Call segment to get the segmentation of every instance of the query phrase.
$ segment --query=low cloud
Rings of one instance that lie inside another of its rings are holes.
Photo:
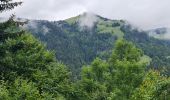
[[[28,23],[20,27],[27,30],[28,29],[34,30],[35,33],[36,31],[36,33],[40,31],[41,29],[41,33],[44,35],[49,34],[47,33],[51,30],[45,25],[41,25],[41,28],[37,21],[33,20],[29,20],[31,21],[28,21]],[[39,30],[38,31],[38,29],[39,29]]]
[[[34,29],[38,29],[38,23],[37,22],[33,20],[29,20],[27,24],[25,24],[22,26],[21,27],[21,28],[26,29],[31,29],[29,28],[36,30]]]
[[[0,18],[0,23],[6,22],[8,19],[6,18]]]
[[[91,13],[84,13],[80,18],[78,21],[79,24],[81,28],[82,28],[86,27],[90,29],[94,27],[94,25],[98,20],[98,18],[95,14]]]
[[[9,12],[5,12],[0,15],[6,17],[14,13],[19,17],[31,19],[36,19],[57,20],[61,20],[76,16],[84,12],[92,12],[107,18],[114,19],[122,19],[126,20],[143,29],[149,29],[161,27],[170,27],[170,15],[169,10],[170,12],[170,5],[169,7],[170,1],[168,0],[103,0],[105,1],[97,0],[47,0],[23,0],[24,2],[22,6],[21,7],[17,7],[16,9]]]
[[[43,33],[42,31],[43,35],[49,34],[48,33],[50,29],[44,25],[43,24],[42,29]]]
[[[170,40],[170,28],[163,28],[159,29],[153,30],[149,32],[149,35],[155,38],[161,39],[164,40]]]

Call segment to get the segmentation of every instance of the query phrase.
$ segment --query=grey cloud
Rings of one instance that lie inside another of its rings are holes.
[[[92,13],[86,13],[82,16],[81,16],[79,20],[78,19],[79,24],[82,29],[85,27],[89,28],[89,29],[93,28],[93,27],[96,21],[97,22],[98,21],[98,17]]]
[[[170,40],[170,28],[165,28],[167,29],[164,28],[159,29],[160,32],[155,32],[155,30],[150,31],[149,34],[150,36],[156,38],[164,40]]]
[[[44,25],[42,28],[43,30],[43,35],[45,35],[51,30],[49,28]]]
[[[103,0],[105,1],[99,0],[47,0],[24,0],[24,2],[23,6],[19,7],[7,14],[3,13],[3,16],[7,16],[13,12],[15,12],[17,16],[26,18],[35,19],[59,20],[65,19],[82,13],[86,11],[92,12],[111,19],[123,19],[143,29],[148,29],[160,27],[170,27],[170,12],[169,14],[170,8],[170,1],[168,0]]]

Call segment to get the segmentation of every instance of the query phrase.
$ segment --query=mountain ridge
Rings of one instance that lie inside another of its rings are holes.
[[[167,73],[170,73],[170,68],[168,67],[170,64],[170,58],[169,60],[170,53],[169,48],[170,50],[170,41],[157,39],[149,36],[147,31],[138,30],[138,29],[127,23],[121,20],[111,20],[103,18],[98,18],[101,20],[95,20],[93,24],[90,28],[85,25],[81,25],[79,20],[74,20],[77,18],[73,16],[73,18],[65,20],[57,21],[46,21],[44,20],[32,21],[28,24],[26,28],[33,33],[33,35],[40,39],[43,42],[47,44],[47,48],[56,52],[56,58],[63,62],[64,63],[68,66],[75,76],[78,76],[80,72],[82,66],[90,64],[91,61],[97,57],[104,59],[109,57],[111,54],[112,50],[114,47],[114,42],[118,39],[125,39],[131,42],[132,42],[138,47],[143,50],[145,55],[147,55],[152,58],[151,67],[151,68],[158,69],[166,68],[168,70]],[[83,21],[83,24],[88,24],[86,22],[90,21],[85,19],[85,23]],[[80,17],[81,16],[77,17],[81,19]],[[91,17],[88,16],[88,18],[91,18]]]

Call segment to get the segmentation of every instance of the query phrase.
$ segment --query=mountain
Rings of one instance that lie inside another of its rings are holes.
[[[150,67],[148,68],[153,68],[161,70],[165,70],[166,68],[165,74],[170,75],[170,41],[168,40],[163,40],[155,38],[149,35],[149,31],[143,31],[139,30],[123,20],[113,20],[101,17],[101,16],[89,13],[85,13],[83,14],[75,17],[60,21],[33,20],[32,20],[23,28],[26,28],[33,33],[33,35],[40,39],[42,42],[46,43],[48,49],[52,50],[57,53],[56,54],[56,58],[67,65],[70,69],[72,72],[74,76],[79,76],[80,71],[82,66],[90,64],[90,63],[94,58],[98,57],[104,59],[108,58],[111,54],[111,52],[114,47],[114,42],[118,39],[125,39],[132,42],[138,47],[143,50],[144,54],[147,55],[144,59],[147,60],[151,60]]]

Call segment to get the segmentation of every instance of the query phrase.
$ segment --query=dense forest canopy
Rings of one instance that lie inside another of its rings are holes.
[[[30,28],[27,28],[36,33],[31,33],[21,27],[25,22],[14,21],[15,17],[13,14],[9,19],[9,20],[0,24],[0,100],[170,100],[170,77],[166,76],[169,70],[164,71],[162,68],[168,68],[169,63],[168,58],[164,60],[166,53],[169,54],[168,47],[169,49],[169,42],[157,40],[149,37],[145,34],[136,30],[132,30],[129,26],[123,26],[124,21],[111,21],[107,19],[100,20],[92,30],[88,30],[87,26],[83,31],[77,27],[75,21],[69,20],[58,22],[59,26],[54,27],[55,26],[48,22],[40,23],[44,25],[44,27],[37,28],[38,32]],[[13,8],[16,6],[21,4],[21,2],[13,2],[10,0],[1,0],[0,3],[1,11],[5,11]],[[54,29],[50,34],[46,29],[46,34],[38,34],[43,30],[45,26],[51,27]],[[149,52],[146,50],[164,50],[168,50],[163,53],[160,52],[156,53]],[[153,64],[159,65],[160,68],[154,69],[149,69],[147,68],[158,67]],[[79,77],[80,78],[74,79],[77,72]],[[47,42],[47,47],[42,43]],[[60,61],[68,63],[65,65]],[[37,38],[36,38],[31,34],[34,34]],[[38,38],[43,41],[44,42],[39,41]],[[48,36],[45,39],[44,35]],[[70,67],[72,70],[68,71]],[[50,51],[52,50],[58,50],[56,51]],[[55,35],[51,34],[54,32]],[[56,46],[56,48],[51,48]]]

